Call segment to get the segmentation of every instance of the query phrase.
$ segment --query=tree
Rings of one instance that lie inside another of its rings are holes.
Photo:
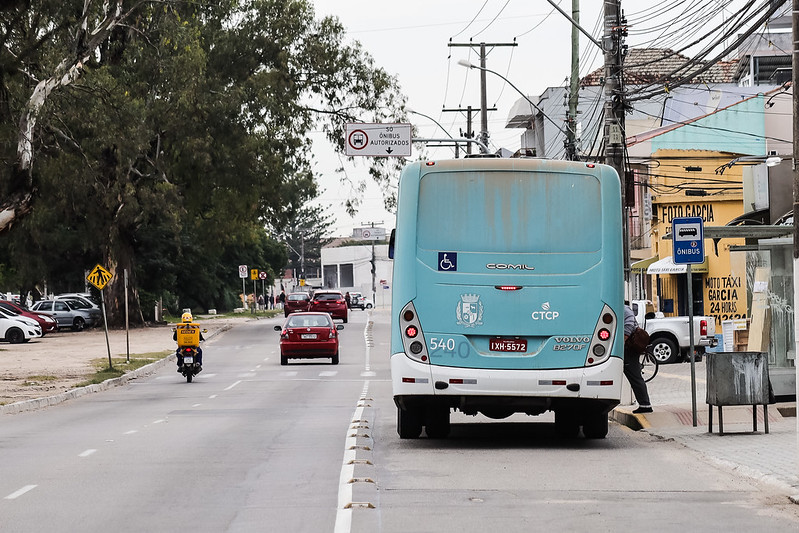
[[[367,113],[373,117],[398,113],[403,101],[393,80],[357,45],[345,45],[343,27],[333,18],[316,21],[310,4],[299,0],[253,0],[237,2],[153,2],[113,3],[110,11],[89,0],[62,2],[40,0],[35,7],[42,15],[28,18],[25,3],[3,12],[8,45],[0,59],[0,72],[17,72],[2,79],[9,111],[0,131],[6,141],[27,131],[21,156],[6,154],[0,186],[7,200],[0,231],[8,234],[7,248],[14,250],[13,268],[34,255],[17,253],[22,242],[46,245],[49,260],[30,272],[30,285],[56,277],[52,257],[69,248],[78,271],[99,262],[115,274],[106,291],[110,324],[122,323],[123,271],[127,271],[134,291],[133,323],[144,320],[137,301],[166,296],[201,307],[222,307],[236,288],[230,278],[237,265],[250,256],[253,263],[279,259],[272,242],[265,244],[264,227],[283,228],[316,194],[308,132],[321,126],[343,148],[343,122]],[[37,92],[30,78],[19,74],[35,67],[60,82]],[[372,175],[388,178],[384,164],[376,161]],[[23,116],[21,130],[7,117]],[[276,270],[286,263],[269,263]]]
[[[288,256],[288,266],[299,276],[312,277],[321,276],[321,248],[330,241],[330,229],[332,222],[326,217],[324,208],[318,206],[310,207],[306,206],[295,212],[289,214],[289,221],[285,229],[282,233],[291,252]]]

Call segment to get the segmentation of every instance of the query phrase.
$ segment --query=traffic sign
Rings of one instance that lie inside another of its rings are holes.
[[[260,279],[259,276],[259,270],[257,269],[251,269],[250,272],[250,279],[252,280],[256,280]]]
[[[696,264],[703,263],[705,259],[703,222],[700,217],[681,217],[672,219],[673,262],[676,264]]]
[[[346,128],[346,141],[345,152],[347,156],[400,157],[407,157],[411,155],[411,124],[399,123],[382,124],[378,123],[347,123]]]
[[[239,265],[239,277],[243,279],[247,277],[248,273],[248,269],[247,265]]]
[[[264,280],[266,280],[268,276],[267,272],[265,271],[260,271],[259,274],[259,279]]]
[[[87,281],[97,288],[98,290],[102,290],[111,279],[112,279],[113,275],[107,270],[99,264],[97,264],[87,277]]]

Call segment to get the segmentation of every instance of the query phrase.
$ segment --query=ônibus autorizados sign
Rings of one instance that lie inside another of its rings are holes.
[[[398,157],[407,157],[411,155],[411,124],[399,123],[380,124],[376,123],[347,123],[346,128],[345,152],[347,156]]]

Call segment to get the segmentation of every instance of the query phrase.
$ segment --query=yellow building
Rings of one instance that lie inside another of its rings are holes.
[[[705,227],[726,225],[744,213],[741,166],[733,166],[721,172],[716,171],[739,155],[726,152],[699,150],[660,149],[651,155],[657,166],[650,169],[648,186],[652,207],[651,238],[652,254],[657,258],[646,265],[647,273],[653,276],[652,289],[657,307],[668,316],[688,314],[686,267],[671,263],[672,247],[671,234],[672,220],[677,217],[701,217]],[[747,302],[745,268],[741,254],[730,254],[730,246],[744,244],[744,239],[725,239],[715,243],[707,238],[705,243],[706,263],[692,266],[694,313],[712,316],[716,319],[716,330],[721,333],[721,321],[736,318],[747,318]]]

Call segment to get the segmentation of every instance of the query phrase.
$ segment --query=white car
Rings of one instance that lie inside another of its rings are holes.
[[[10,343],[15,344],[28,341],[33,338],[38,338],[42,336],[42,330],[38,323],[32,319],[20,316],[13,317],[0,309],[0,339]]]

